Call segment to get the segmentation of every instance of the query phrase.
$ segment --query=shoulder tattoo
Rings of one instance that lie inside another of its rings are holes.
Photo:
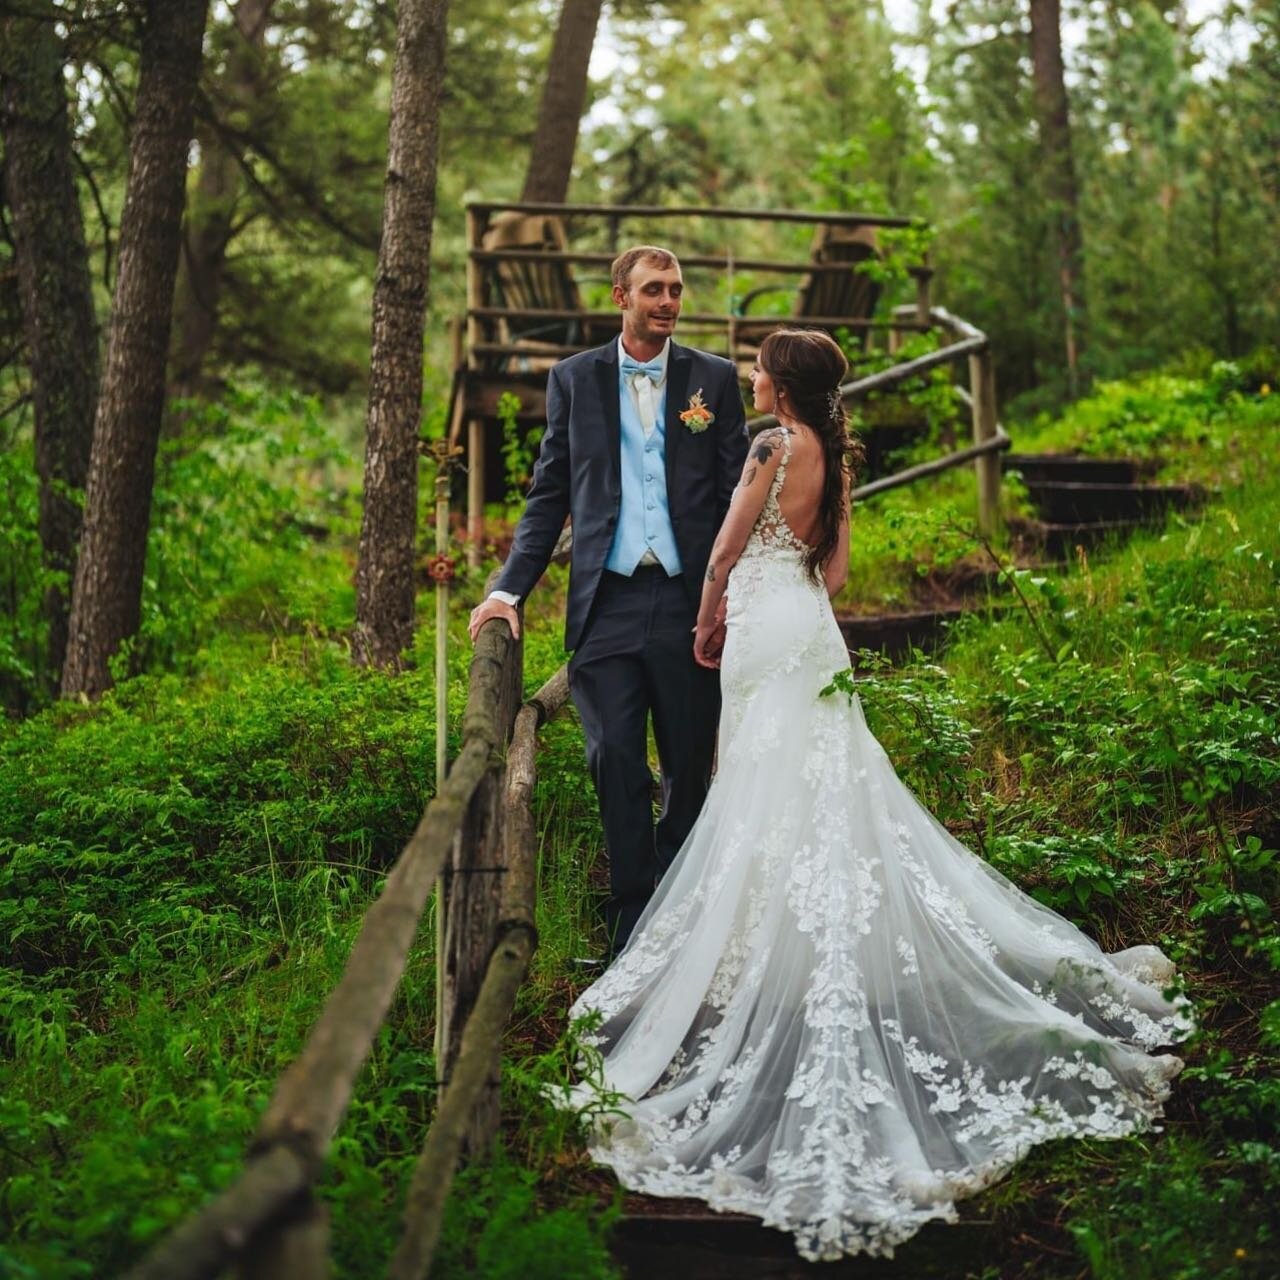
[[[762,464],[768,463],[775,451],[781,447],[785,436],[792,434],[790,428],[779,426],[767,430],[761,433],[752,446],[752,455]]]

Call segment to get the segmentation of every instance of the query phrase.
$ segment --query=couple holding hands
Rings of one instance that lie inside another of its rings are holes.
[[[584,1039],[600,1053],[599,1071],[562,1101],[593,1113],[590,1151],[634,1191],[699,1199],[793,1233],[801,1256],[817,1260],[861,1252],[886,1255],[931,1219],[955,1220],[955,1201],[996,1180],[1035,1143],[1063,1136],[1122,1137],[1154,1123],[1181,1060],[1149,1051],[1184,1040],[1194,1026],[1186,998],[1163,995],[1174,968],[1154,946],[1107,954],[1073,925],[1033,900],[954,839],[901,783],[853,698],[819,696],[849,658],[830,604],[848,572],[850,464],[857,455],[839,392],[848,365],[838,345],[822,331],[777,329],[763,341],[751,379],[755,409],[777,421],[749,442],[734,364],[673,341],[684,285],[676,256],[656,246],[635,246],[614,261],[612,298],[623,316],[620,339],[561,361],[548,376],[546,433],[513,547],[494,591],[471,615],[472,636],[493,617],[519,627],[516,609],[546,568],[566,516],[572,517],[573,551],[565,637],[572,697],[581,718],[604,831],[611,890],[605,905],[607,968],[576,1001],[571,1016],[593,1015]],[[661,765],[662,803],[656,822],[646,740],[650,716]]]

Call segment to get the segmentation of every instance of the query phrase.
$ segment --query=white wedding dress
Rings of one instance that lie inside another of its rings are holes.
[[[583,1038],[602,1053],[603,1090],[624,1096],[612,1114],[601,1114],[601,1079],[573,1086],[563,1103],[583,1109],[591,1124],[590,1151],[629,1189],[656,1196],[700,1198],[716,1209],[746,1212],[795,1235],[799,1254],[816,1261],[859,1252],[886,1256],[930,1219],[955,1220],[954,1201],[994,1181],[1036,1143],[1065,1136],[1116,1137],[1151,1126],[1181,1062],[1146,1051],[1184,1039],[1194,1024],[1185,998],[1161,995],[1173,966],[1154,946],[1107,955],[1074,926],[1030,898],[956,841],[902,785],[854,700],[818,695],[849,659],[824,589],[805,572],[803,545],[786,524],[777,502],[790,452],[789,436],[766,505],[730,578],[718,769],[703,811],[618,960],[575,1002],[571,1017],[597,1011],[600,1025]]]

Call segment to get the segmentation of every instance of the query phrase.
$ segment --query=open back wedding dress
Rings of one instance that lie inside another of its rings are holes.
[[[856,1252],[887,1255],[931,1218],[955,1219],[954,1200],[994,1181],[1035,1143],[1064,1136],[1114,1137],[1144,1129],[1156,1118],[1181,1061],[1146,1051],[1184,1039],[1193,1026],[1186,1000],[1161,995],[1173,967],[1154,946],[1107,955],[1073,925],[1034,901],[956,841],[903,786],[853,700],[818,695],[849,659],[824,589],[806,574],[805,552],[777,505],[791,448],[789,436],[764,509],[730,578],[718,768],[705,808],[618,960],[573,1005],[574,1018],[596,1010],[600,1025],[584,1038],[602,1053],[603,1087],[624,1096],[615,1113],[594,1119],[589,1149],[626,1187],[651,1195],[700,1198],[716,1209],[745,1212],[794,1234],[801,1256],[825,1260]],[[574,1086],[569,1104],[585,1108],[600,1097],[598,1083]]]

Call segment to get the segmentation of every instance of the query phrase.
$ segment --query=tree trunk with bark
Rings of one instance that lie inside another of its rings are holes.
[[[55,29],[53,5],[46,2],[27,6],[27,16],[0,19],[0,67],[6,183],[33,394],[35,459],[39,483],[39,530],[44,566],[60,576],[45,592],[44,611],[48,626],[48,683],[56,690],[65,657],[70,597],[81,525],[81,499],[88,472],[98,383],[98,336],[82,217],[74,181],[70,119],[63,75],[63,52]]]
[[[63,696],[97,695],[110,686],[109,661],[138,628],[156,451],[165,400],[165,380],[193,111],[208,0],[148,0],[144,7],[140,71],[120,236],[118,270],[88,479],[84,527],[72,601],[68,651],[62,684]]]
[[[216,128],[212,125],[200,131],[201,159],[199,177],[187,212],[175,305],[175,335],[171,381],[174,396],[193,397],[204,389],[203,368],[215,335],[228,246],[234,235],[234,208],[241,189],[240,162],[219,139]],[[262,57],[272,0],[239,0],[233,15],[233,38],[221,84],[222,94],[231,109],[250,109],[263,90]]]
[[[399,0],[382,231],[374,293],[370,385],[367,409],[363,515],[357,566],[357,616],[352,655],[361,664],[396,667],[412,643],[414,627],[414,569],[424,328],[428,292],[439,134],[439,104],[444,67],[447,0]]]
[[[579,128],[587,93],[589,64],[603,0],[565,0],[553,44],[529,164],[521,197],[522,201],[564,202],[568,191]]]
[[[1048,199],[1055,225],[1058,250],[1059,282],[1064,314],[1064,338],[1069,391],[1074,398],[1081,390],[1080,359],[1084,349],[1087,317],[1083,286],[1083,239],[1078,208],[1078,195],[1061,43],[1060,0],[1029,0],[1034,94]]]

